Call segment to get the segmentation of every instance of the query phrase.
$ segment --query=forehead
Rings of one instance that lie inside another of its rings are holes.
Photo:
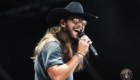
[[[71,15],[73,16],[69,16],[69,18],[77,18],[83,20],[84,18],[80,16],[76,15]]]

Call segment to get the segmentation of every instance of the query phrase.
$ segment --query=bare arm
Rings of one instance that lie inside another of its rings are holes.
[[[64,80],[68,78],[70,74],[74,71],[79,62],[79,57],[76,55],[74,55],[71,60],[66,63],[67,64],[59,65],[55,65],[47,69],[47,71],[49,75],[52,80]],[[82,58],[82,55],[79,56]]]
[[[80,60],[78,56],[76,55],[75,55],[70,59],[72,60],[69,60],[66,64],[60,65],[55,65],[51,67],[48,68],[47,71],[49,75],[52,80],[64,80],[68,78],[70,74],[74,71]],[[86,53],[88,50],[89,44],[87,43],[89,40],[86,36],[85,38],[87,38],[84,42],[84,40],[80,40],[78,46],[78,51],[77,52],[79,53],[86,54]],[[83,58],[83,56],[79,54],[80,57]]]

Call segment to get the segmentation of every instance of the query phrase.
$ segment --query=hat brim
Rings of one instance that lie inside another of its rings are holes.
[[[58,25],[60,20],[61,19],[65,17],[67,17],[71,15],[77,15],[82,17],[89,22],[88,23],[88,24],[96,20],[97,18],[98,20],[98,16],[95,16],[91,14],[85,13],[74,13],[67,10],[63,8],[57,8],[53,10],[48,14],[47,19],[48,26]]]

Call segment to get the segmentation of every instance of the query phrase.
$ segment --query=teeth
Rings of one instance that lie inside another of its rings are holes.
[[[80,29],[73,29],[76,31],[80,31]]]

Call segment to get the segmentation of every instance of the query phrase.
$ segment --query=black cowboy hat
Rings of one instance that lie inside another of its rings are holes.
[[[59,23],[60,19],[67,17],[71,15],[77,15],[83,17],[86,21],[87,19],[88,23],[95,21],[97,18],[98,20],[98,16],[95,16],[91,14],[85,13],[84,12],[82,5],[78,2],[73,2],[69,3],[65,8],[58,8],[54,9],[48,14],[47,19],[48,26],[52,26],[60,24]]]

